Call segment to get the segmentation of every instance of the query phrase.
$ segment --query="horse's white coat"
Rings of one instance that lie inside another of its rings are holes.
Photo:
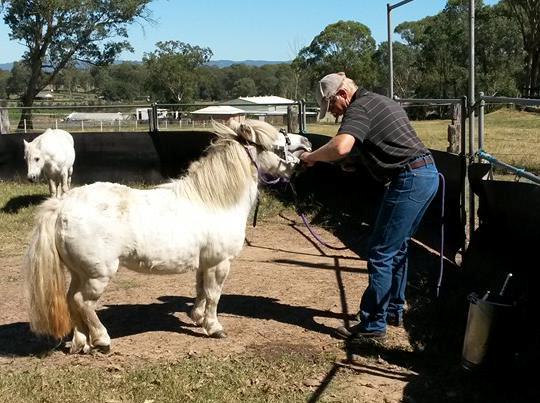
[[[74,144],[72,136],[66,131],[58,129],[47,129],[44,133],[37,137],[31,142],[24,141],[24,157],[27,163],[28,172],[27,176],[30,181],[37,182],[42,176],[48,181],[50,194],[54,197],[59,197],[64,193],[68,191],[71,185],[71,180],[75,155]]]
[[[197,270],[197,294],[191,316],[210,336],[223,337],[225,333],[217,318],[217,306],[224,281],[229,271],[230,261],[240,253],[244,242],[247,217],[256,199],[259,170],[277,176],[290,177],[298,161],[289,162],[278,157],[272,150],[285,144],[285,137],[271,126],[263,122],[253,121],[235,127],[235,131],[222,125],[216,125],[216,130],[221,139],[209,148],[207,155],[193,163],[183,178],[150,190],[138,190],[114,183],[97,183],[73,189],[60,199],[49,199],[42,206],[26,260],[27,282],[31,302],[30,321],[34,331],[60,337],[74,329],[70,352],[86,352],[93,348],[110,348],[110,338],[95,312],[95,304],[120,266],[143,273],[179,273],[189,270]],[[61,306],[61,266],[65,266],[71,274],[72,279],[67,298],[67,309]],[[302,136],[290,135],[291,141],[286,151],[293,152],[310,148],[309,142]],[[50,300],[60,301],[51,307]],[[251,148],[252,157],[248,154],[247,147]]]

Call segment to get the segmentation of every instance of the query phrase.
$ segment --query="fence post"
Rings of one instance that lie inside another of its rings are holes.
[[[460,152],[461,134],[461,116],[462,112],[460,104],[452,104],[451,107],[452,108],[451,115],[451,124],[448,125],[448,134],[447,136],[449,144],[447,148],[447,152],[452,153],[458,154]]]
[[[0,108],[0,134],[8,134],[10,130],[10,126],[8,110],[3,108]]]
[[[298,131],[299,124],[298,120],[299,116],[299,110],[298,105],[289,105],[287,108],[287,132],[292,133],[297,133]]]
[[[27,133],[27,122],[25,118],[24,121],[24,133]]]
[[[298,117],[299,121],[299,133],[301,134],[305,133],[306,129],[306,120],[305,111],[306,113],[305,105],[305,101],[306,100],[302,99],[298,101],[299,111]]]

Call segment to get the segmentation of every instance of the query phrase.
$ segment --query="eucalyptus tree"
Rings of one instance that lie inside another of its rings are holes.
[[[400,42],[393,42],[393,55],[394,89],[395,95],[401,98],[408,98],[416,96],[416,91],[419,85],[422,80],[422,76],[418,68],[418,63],[419,53],[418,49]],[[389,53],[388,42],[381,43],[374,56],[377,68],[377,85],[380,93],[386,93],[389,86],[388,77],[388,68]]]
[[[23,106],[32,106],[35,96],[50,83],[54,81],[56,77],[65,67],[80,61],[96,64],[107,64],[112,62],[118,54],[125,50],[133,50],[127,39],[127,26],[138,20],[149,20],[148,4],[152,0],[81,0],[77,1],[67,0],[0,0],[5,24],[10,28],[10,39],[20,42],[27,48],[21,60],[30,69],[30,76],[21,99]],[[25,119],[31,126],[31,116],[28,109],[22,113],[20,127]]]
[[[523,48],[526,54],[525,58],[524,77],[523,82],[528,91],[539,91],[540,83],[540,0],[502,0],[501,4],[516,21],[522,36]],[[526,95],[533,95],[529,93]]]
[[[368,27],[358,22],[352,21],[339,21],[329,25],[313,39],[309,46],[302,48],[293,63],[305,71],[309,76],[312,83],[322,76],[331,72],[344,71],[348,77],[356,80],[364,86],[369,88],[375,83],[376,75],[373,56],[376,49],[376,44]]]
[[[204,48],[192,45],[179,41],[165,41],[156,43],[156,50],[144,55],[143,62],[147,70],[147,89],[151,92],[153,99],[162,102],[167,102],[176,103],[192,100],[197,94],[197,71],[210,60],[213,54],[210,48]]]
[[[468,54],[469,0],[448,0],[447,4],[441,12],[434,16],[427,17],[417,21],[400,23],[395,29],[417,56],[414,65],[421,75],[415,91],[417,97],[437,97],[441,98],[458,97],[467,93],[468,83]],[[516,27],[510,18],[502,12],[499,5],[489,6],[478,0],[476,4],[476,55],[477,87],[487,93],[506,95],[516,95],[516,78],[519,73],[519,62],[522,52]]]

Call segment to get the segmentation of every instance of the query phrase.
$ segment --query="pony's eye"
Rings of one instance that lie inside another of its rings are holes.
[[[36,163],[37,162],[39,161],[39,157],[35,157],[34,159]]]

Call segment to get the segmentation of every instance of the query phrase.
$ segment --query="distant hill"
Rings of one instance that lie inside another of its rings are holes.
[[[213,66],[221,68],[229,67],[234,64],[242,64],[259,67],[264,65],[273,64],[282,64],[291,63],[288,61],[277,61],[255,60],[244,60],[240,61],[226,60],[212,60],[206,64],[209,66]],[[9,71],[13,68],[13,63],[4,63],[0,65],[0,70],[5,70]],[[136,63],[141,63],[141,61],[130,61],[126,60],[124,61],[118,61],[114,64],[120,64],[125,62]]]

